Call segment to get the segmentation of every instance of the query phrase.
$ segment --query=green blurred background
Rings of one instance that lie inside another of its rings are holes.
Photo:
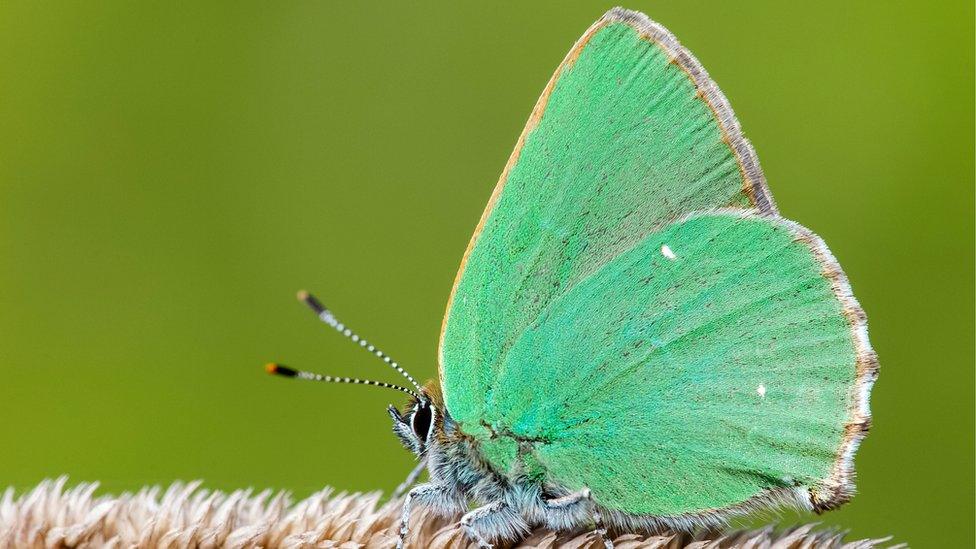
[[[391,434],[385,405],[400,398],[385,391],[284,382],[264,375],[262,362],[272,359],[325,372],[398,380],[394,374],[319,323],[292,296],[299,287],[314,290],[343,319],[425,379],[436,375],[435,352],[443,308],[463,249],[529,112],[552,71],[578,36],[611,5],[604,3],[472,4],[233,3],[221,4],[0,2],[0,442],[0,484],[25,489],[44,478],[68,473],[73,481],[100,480],[105,492],[198,477],[214,488],[273,487],[306,494],[328,484],[351,490],[391,489],[413,464]],[[697,55],[726,92],[756,148],[783,214],[820,232],[841,260],[867,313],[883,369],[872,400],[876,425],[857,456],[860,494],[848,507],[815,520],[852,529],[852,536],[893,536],[916,546],[973,545],[973,258],[974,214],[973,3],[645,2],[630,3],[666,25]]]

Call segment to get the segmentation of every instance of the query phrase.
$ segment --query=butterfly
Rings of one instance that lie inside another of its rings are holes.
[[[783,506],[823,512],[847,502],[854,493],[853,456],[870,423],[869,394],[877,375],[877,359],[868,340],[866,318],[836,260],[817,234],[779,215],[757,159],[723,94],[698,62],[670,32],[641,13],[614,8],[589,28],[568,53],[538,100],[466,249],[446,309],[439,346],[439,380],[421,385],[388,356],[344,325],[312,295],[299,294],[322,320],[400,372],[411,387],[309,373],[271,364],[271,373],[322,381],[378,385],[410,394],[406,409],[389,408],[395,434],[420,460],[401,490],[406,490],[426,467],[430,480],[408,490],[397,545],[405,544],[411,510],[423,506],[438,514],[458,516],[467,535],[481,547],[518,539],[538,525],[561,531],[593,530],[611,548],[606,532],[717,527],[733,516]]]

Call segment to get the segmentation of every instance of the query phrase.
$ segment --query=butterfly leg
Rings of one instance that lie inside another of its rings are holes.
[[[596,509],[589,489],[585,487],[577,492],[562,497],[543,500],[550,517],[550,522],[556,522],[555,527],[563,526],[564,522],[573,523],[582,515],[588,514],[595,527],[594,531],[602,542],[606,549],[613,549],[614,544],[607,536],[607,530],[603,522],[602,515]],[[559,520],[554,519],[557,514],[563,515]]]
[[[397,499],[404,495],[409,488],[415,483],[426,467],[426,457],[425,457],[420,459],[420,460],[413,470],[409,473],[405,480],[392,492],[391,499]]]
[[[415,503],[419,503],[424,506],[433,509],[435,513],[442,515],[449,515],[459,513],[465,509],[463,499],[458,496],[454,487],[448,484],[426,483],[417,486],[409,491],[403,505],[399,530],[399,536],[396,548],[403,549],[406,538],[409,532],[409,519],[412,508]]]
[[[477,542],[480,549],[490,549],[494,546],[485,538],[515,539],[525,535],[529,530],[528,524],[512,507],[503,501],[496,501],[471,511],[462,517],[460,524],[470,538]]]

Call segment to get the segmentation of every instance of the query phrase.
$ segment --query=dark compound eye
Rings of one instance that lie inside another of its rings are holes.
[[[421,403],[412,416],[412,428],[414,432],[421,440],[425,440],[430,429],[432,418],[432,412],[429,404]]]

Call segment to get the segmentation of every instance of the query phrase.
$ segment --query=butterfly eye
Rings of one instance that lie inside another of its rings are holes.
[[[420,440],[425,440],[430,429],[432,420],[432,412],[430,406],[425,403],[420,403],[412,416],[412,428],[414,432]]]

